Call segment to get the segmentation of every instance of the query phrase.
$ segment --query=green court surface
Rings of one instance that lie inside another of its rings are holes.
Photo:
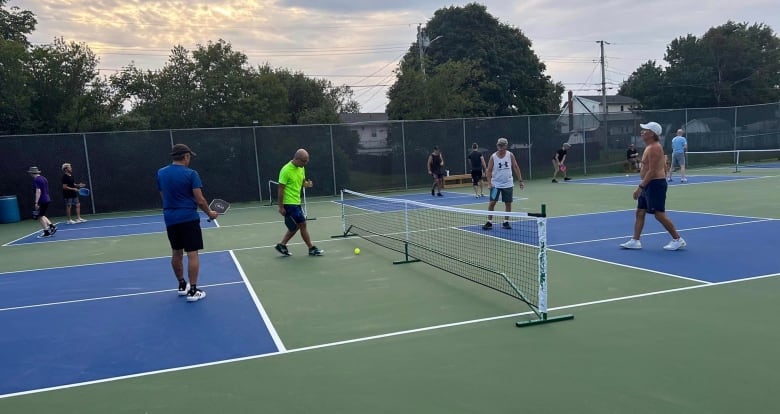
[[[316,244],[327,252],[324,257],[308,257],[302,244],[289,245],[295,256],[281,259],[273,248],[285,229],[276,208],[258,204],[236,206],[218,221],[221,227],[204,231],[206,251],[233,251],[285,346],[287,351],[242,360],[134,376],[0,398],[0,413],[434,413],[775,413],[780,403],[778,392],[780,261],[777,257],[757,257],[736,243],[731,247],[735,260],[774,262],[775,271],[758,277],[711,283],[673,277],[648,270],[617,265],[553,250],[549,253],[550,314],[574,313],[575,320],[519,329],[514,322],[530,316],[524,303],[421,263],[393,266],[398,254],[357,238],[330,239],[341,232],[340,207],[333,197],[309,200],[310,229]],[[167,256],[167,239],[160,233],[0,247],[0,272],[4,272]],[[733,173],[724,169],[696,171],[704,175],[755,175],[763,178],[670,187],[668,209],[780,220],[780,169]],[[553,184],[546,180],[529,181],[516,208],[535,212],[544,202],[551,217],[633,209],[632,186]],[[0,244],[10,242],[37,229],[30,220],[0,227]],[[180,336],[198,328],[198,320],[182,318]],[[213,307],[210,298],[188,306]],[[688,250],[700,251],[713,246],[689,244]],[[464,207],[484,210],[485,204],[472,204]],[[203,273],[201,284],[208,283],[209,275]],[[144,214],[130,211],[117,217]],[[187,354],[187,348],[167,351]],[[362,255],[352,254],[360,246]]]

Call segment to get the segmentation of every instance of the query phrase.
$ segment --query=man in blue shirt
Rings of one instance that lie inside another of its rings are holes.
[[[674,169],[678,167],[680,168],[681,180],[682,183],[687,183],[686,170],[687,139],[683,136],[685,132],[681,129],[677,129],[677,136],[672,139],[672,147],[673,151],[672,156],[671,167],[669,171],[667,179],[669,182],[673,181],[672,177]]]
[[[179,284],[177,293],[181,296],[187,296],[187,301],[194,302],[205,298],[206,293],[197,287],[199,268],[199,260],[198,251],[204,248],[200,223],[200,217],[197,211],[198,207],[212,219],[217,218],[218,214],[210,209],[207,202],[202,193],[202,182],[197,172],[189,168],[192,157],[196,155],[187,145],[177,144],[172,148],[171,154],[173,163],[158,170],[157,179],[158,189],[162,195],[164,217],[168,237],[172,250],[172,267]],[[184,279],[183,260],[183,252],[187,252],[189,285]]]

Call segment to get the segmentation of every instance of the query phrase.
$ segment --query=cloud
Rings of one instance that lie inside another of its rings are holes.
[[[198,44],[223,38],[248,55],[252,64],[267,63],[299,70],[311,75],[329,75],[334,83],[354,85],[364,110],[384,110],[386,87],[372,85],[392,84],[394,64],[415,39],[417,23],[428,20],[437,8],[449,6],[452,2],[437,0],[360,1],[334,0],[25,0],[11,0],[10,4],[34,11],[39,18],[38,28],[31,38],[32,42],[50,42],[55,36],[88,43],[98,54],[106,74],[133,61],[141,68],[155,69],[163,65],[172,46],[178,44],[191,48]],[[547,73],[570,89],[581,90],[580,94],[594,94],[600,82],[600,71],[596,70],[599,50],[596,40],[607,40],[608,81],[613,89],[637,67],[649,59],[662,60],[667,43],[676,37],[690,33],[700,35],[709,28],[729,20],[759,22],[777,14],[776,0],[709,0],[705,6],[698,0],[656,0],[652,2],[637,2],[633,0],[606,0],[594,3],[577,0],[526,0],[522,1],[484,0],[488,10],[504,22],[520,28],[532,41],[535,51],[547,65]]]

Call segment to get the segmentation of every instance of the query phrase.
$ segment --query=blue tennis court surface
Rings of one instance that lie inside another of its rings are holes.
[[[24,244],[52,242],[70,240],[137,235],[166,232],[163,215],[150,215],[130,217],[95,219],[82,223],[69,225],[62,223],[58,224],[58,230],[54,237],[43,239],[38,238],[40,231],[31,234],[7,244],[5,246]],[[216,222],[208,222],[205,215],[201,213],[201,228],[210,228],[217,227]]]
[[[488,204],[488,197],[482,197],[478,198],[473,195],[463,193],[451,192],[444,192],[442,197],[432,196],[428,193],[391,196],[389,198],[397,200],[405,200],[439,206],[449,207],[476,204]],[[403,203],[395,203],[376,199],[366,198],[358,198],[354,199],[345,199],[344,204],[361,209],[374,212],[385,212],[400,211],[405,208]],[[424,207],[409,204],[405,207],[410,210]],[[526,198],[519,198],[515,197],[514,201],[524,200]],[[340,204],[342,201],[333,201]]]
[[[680,185],[685,185],[715,183],[762,178],[758,176],[726,175],[727,176],[709,175],[688,175],[688,183],[684,184],[679,181],[679,174],[675,174],[674,181],[669,183],[671,186]],[[632,175],[628,176],[620,176],[576,179],[566,182],[569,184],[591,184],[614,185],[637,186],[641,181],[638,175]]]
[[[775,239],[780,232],[780,220],[689,212],[668,212],[688,245],[687,249],[673,252],[665,251],[661,247],[670,241],[670,236],[652,216],[648,215],[642,239],[644,249],[637,251],[619,249],[619,244],[631,238],[634,221],[634,211],[628,210],[548,219],[548,247],[554,250],[619,265],[647,270],[704,282],[719,282],[780,273],[780,265],[777,260],[768,260],[776,255],[775,246],[767,241]],[[497,227],[489,231],[482,230],[480,226],[469,226],[461,229],[521,243],[535,244],[534,222],[515,222],[513,230],[505,230]]]
[[[202,285],[209,295],[203,303],[187,303],[186,299],[177,295],[169,258],[150,259],[0,274],[0,324],[2,331],[0,338],[0,395],[199,364],[278,352],[272,328],[266,324],[230,253],[221,252],[201,254]]]

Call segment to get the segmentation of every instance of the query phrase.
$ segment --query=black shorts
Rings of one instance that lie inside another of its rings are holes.
[[[668,186],[665,178],[655,179],[650,181],[642,192],[638,200],[637,208],[641,210],[646,210],[648,213],[653,214],[657,212],[665,212],[665,207],[666,195]]]
[[[46,202],[44,203],[39,203],[39,208],[37,211],[37,217],[33,217],[35,218],[42,217],[40,216],[45,216],[49,207],[50,203],[51,202]]]
[[[286,212],[285,219],[285,225],[287,226],[288,230],[292,232],[298,229],[299,224],[306,222],[306,218],[300,205],[283,205]]]
[[[200,220],[178,223],[173,225],[167,226],[167,234],[172,250],[183,250],[187,252],[191,252],[201,250],[203,249],[203,242],[202,233],[200,225]]]
[[[433,172],[432,170],[432,175],[434,179],[438,180],[443,178],[444,174],[440,171],[438,171],[434,170]]]
[[[481,169],[472,169],[471,174],[473,185],[479,185],[483,175],[483,173]]]
[[[505,188],[497,188],[493,187],[490,192],[490,200],[495,202],[499,201],[503,201],[505,203],[512,203],[513,199],[513,187]]]

